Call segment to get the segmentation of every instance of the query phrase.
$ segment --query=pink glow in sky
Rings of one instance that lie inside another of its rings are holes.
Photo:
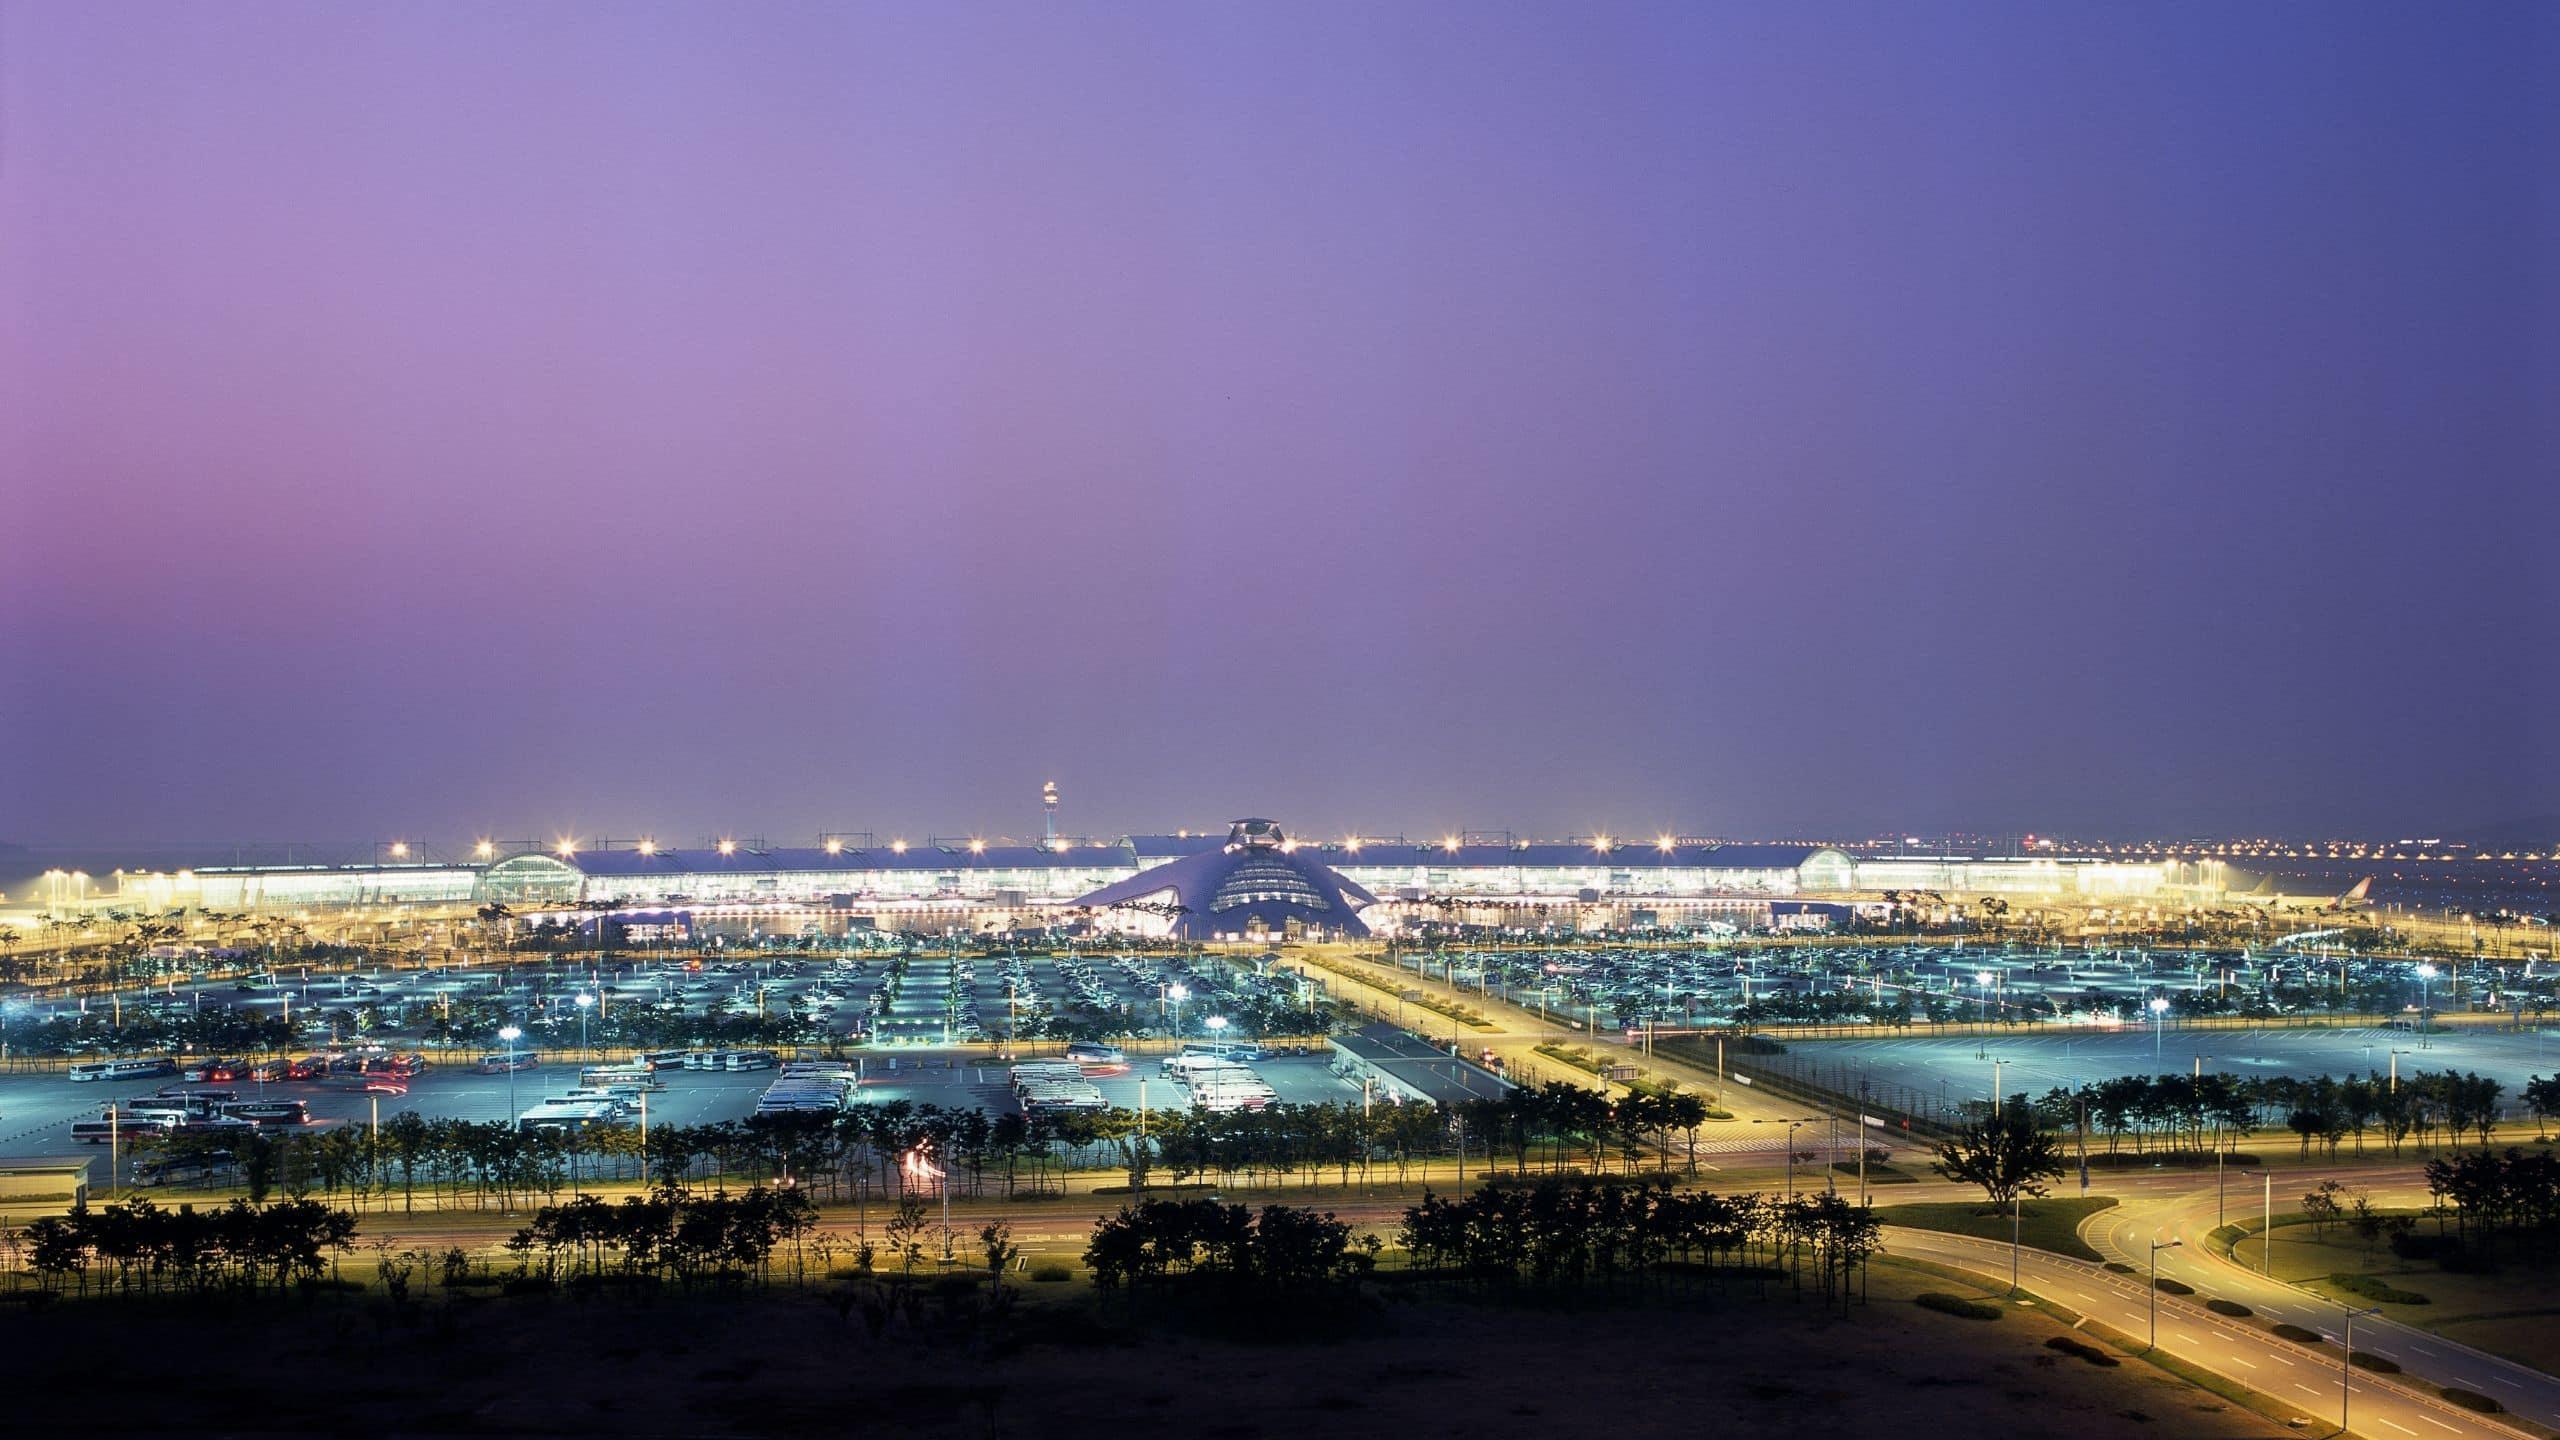
[[[2475,822],[2560,810],[2552,550],[2560,503],[2560,13],[2543,6],[1272,5],[0,4],[0,837],[31,841],[415,834],[1030,829],[1040,780],[1066,784],[1072,826],[1100,833],[1269,812],[1308,830],[1796,833],[1907,826],[2311,829]]]

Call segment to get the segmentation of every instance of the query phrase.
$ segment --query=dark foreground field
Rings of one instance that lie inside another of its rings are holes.
[[[1134,1326],[1119,1303],[1098,1303],[1079,1286],[1029,1287],[1000,1339],[891,1317],[875,1339],[863,1314],[809,1293],[648,1301],[433,1295],[396,1312],[378,1301],[284,1299],[245,1310],[233,1303],[71,1301],[0,1314],[0,1336],[15,1372],[9,1429],[59,1425],[95,1435],[470,1434],[1041,1436],[1152,1433],[1243,1439],[1309,1434],[1416,1435],[1799,1433],[1914,1440],[1917,1426],[1959,1426],[1964,1434],[2188,1437],[2275,1436],[2281,1427],[2133,1362],[2099,1369],[2041,1344],[2062,1327],[2028,1310],[1988,1322],[1942,1316],[1910,1303],[1917,1290],[1963,1288],[1878,1268],[1869,1305],[1841,1319],[1813,1301],[1692,1294],[1613,1306],[1375,1296],[1316,1317],[1329,1339],[1281,1339],[1278,1318],[1205,1303],[1157,1304]]]

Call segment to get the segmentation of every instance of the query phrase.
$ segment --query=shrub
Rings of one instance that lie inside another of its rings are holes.
[[[2378,1276],[2340,1273],[2328,1276],[2329,1283],[2360,1297],[2377,1302],[2406,1305],[2431,1304],[2429,1297],[2422,1293],[2397,1288]]]
[[[2356,1351],[2349,1354],[2349,1364],[2379,1374],[2397,1374],[2403,1367],[2385,1357],[2368,1352]]]
[[[2286,1322],[2273,1325],[2272,1332],[2281,1338],[2300,1344],[2316,1346],[2326,1344],[2325,1338],[2318,1333],[2301,1326]]]
[[[1943,1292],[1923,1292],[1914,1299],[1916,1304],[1941,1313],[1974,1320],[1997,1320],[2002,1312],[1997,1306]]]
[[[2504,1407],[2495,1399],[2487,1395],[2456,1387],[2440,1387],[2440,1395],[2448,1402],[2479,1413],[2488,1414],[2500,1413]]]
[[[1070,1280],[1072,1273],[1064,1264],[1047,1263],[1032,1268],[1029,1273],[1030,1280],[1036,1283],[1062,1283]]]
[[[2102,1367],[2114,1367],[2120,1364],[2119,1360],[2096,1345],[2068,1335],[2058,1335],[2049,1338],[2044,1342],[2047,1347],[2083,1360],[2090,1364]]]
[[[2120,1274],[2132,1274],[2137,1273],[2137,1267],[2124,1262],[2116,1261],[2106,1261],[2103,1265],[2104,1269],[2110,1272]]]
[[[2250,1307],[2230,1300],[2218,1298],[2210,1298],[2204,1302],[2207,1308],[2217,1314],[2237,1318],[2246,1318],[2254,1313]]]
[[[2161,1293],[2177,1296],[2188,1296],[2196,1293],[2193,1287],[2175,1279],[2167,1277],[2161,1277],[2152,1282]]]

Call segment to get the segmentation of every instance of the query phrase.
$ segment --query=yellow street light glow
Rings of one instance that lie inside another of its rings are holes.
[[[409,848],[405,842],[395,841],[390,847],[390,854],[396,858],[405,858],[409,852]]]
[[[1348,853],[1358,853],[1361,847],[1361,840],[1356,834],[1346,838],[1345,847]]]
[[[1667,834],[1660,837],[1658,841],[1658,848],[1667,854],[1675,849],[1675,842],[1673,837]]]
[[[840,854],[843,849],[843,843],[841,839],[835,838],[830,838],[825,841],[824,848],[829,855]]]
[[[985,843],[983,839],[974,838],[969,841],[968,848],[972,854],[983,854],[986,848]]]
[[[902,839],[893,840],[892,847],[893,853],[904,855],[908,847],[907,843]]]
[[[732,855],[736,852],[736,842],[732,839],[724,838],[718,842],[717,848],[719,853],[725,856]]]
[[[484,859],[488,858],[494,854],[494,844],[485,838],[475,844],[475,857]]]
[[[645,856],[653,856],[656,852],[656,847],[653,839],[643,838],[637,845],[638,852]]]
[[[565,858],[575,854],[575,845],[572,838],[562,838],[556,846],[556,853]]]
[[[1611,848],[1611,838],[1604,834],[1595,838],[1595,850],[1605,853]]]
[[[1444,836],[1444,848],[1454,854],[1459,848],[1459,838],[1454,835]]]

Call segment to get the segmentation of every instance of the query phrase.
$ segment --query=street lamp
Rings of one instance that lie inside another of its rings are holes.
[[[508,1122],[512,1127],[518,1123],[515,1099],[514,1077],[517,1067],[518,1057],[514,1047],[524,1032],[518,1027],[510,1023],[498,1030],[498,1037],[506,1048],[502,1056],[508,1079]]]
[[[2155,1062],[2160,1058],[2165,1014],[2169,1007],[2169,1001],[2164,997],[2154,997],[2149,1002],[2149,1008],[2153,1016],[2155,1031]]]
[[[1792,1139],[1798,1129],[1808,1124],[1815,1123],[1818,1117],[1805,1117],[1782,1122],[1757,1121],[1753,1123],[1783,1123],[1786,1127],[1785,1135],[1786,1155],[1786,1195],[1791,1200],[1794,1194],[1793,1185],[1793,1172],[1796,1154]]]
[[[1173,1006],[1173,1028],[1178,1039],[1181,1028],[1181,1005],[1189,996],[1190,992],[1184,984],[1177,982],[1169,987],[1166,993]]]
[[[1981,992],[1981,1011],[1986,1025],[1991,1017],[1991,995],[1995,977],[1991,971],[1977,971],[1974,978]]]
[[[2166,1242],[2150,1241],[2150,1273],[2149,1322],[2150,1338],[2145,1351],[2156,1349],[2158,1280],[2158,1253],[2164,1249],[2181,1247],[2184,1241],[2175,1239]]]
[[[2263,1179],[2261,1246],[2262,1250],[2262,1273],[2272,1276],[2272,1169],[2251,1171],[2243,1170],[2244,1176]]]
[[[1212,1015],[1205,1019],[1204,1024],[1207,1028],[1213,1041],[1222,1039],[1224,1031],[1228,1024],[1227,1017],[1220,1015]]]
[[[2438,968],[2431,963],[2421,963],[2416,968],[2416,973],[2421,983],[2421,1005],[2418,1020],[2419,1034],[2427,1033],[2430,1012],[2429,997],[2430,982],[2439,974]]]
[[[578,1009],[581,1040],[580,1049],[584,1058],[589,1050],[588,1039],[588,1011],[595,1003],[595,996],[582,990],[574,996],[574,1002]]]

